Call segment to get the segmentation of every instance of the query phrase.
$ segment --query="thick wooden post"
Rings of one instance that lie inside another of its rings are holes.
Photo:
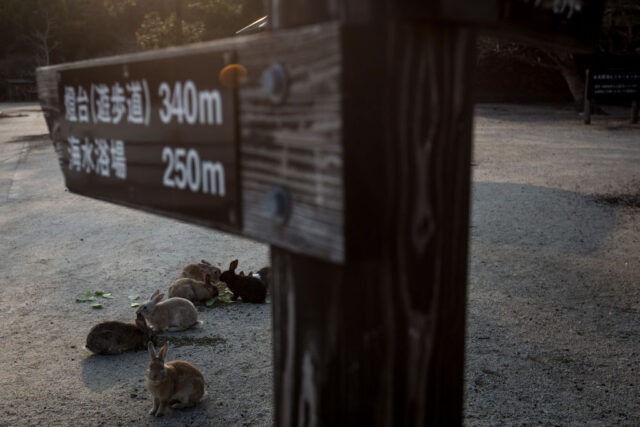
[[[342,104],[344,149],[345,235],[346,263],[338,265],[272,247],[274,277],[274,349],[276,425],[459,425],[462,418],[463,374],[472,125],[472,94],[475,39],[473,32],[460,26],[410,22],[394,17],[394,5],[378,6],[376,2],[357,1],[368,21],[351,24],[345,2],[274,0],[271,12],[275,26],[298,26],[297,15],[307,24],[310,16],[300,13],[307,5],[319,11],[320,20],[337,19],[346,23],[343,34]]]

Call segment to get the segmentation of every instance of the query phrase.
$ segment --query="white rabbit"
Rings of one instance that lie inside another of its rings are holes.
[[[151,298],[137,309],[136,313],[141,313],[153,330],[157,332],[174,331],[179,331],[198,326],[203,322],[198,321],[198,313],[193,303],[185,298],[178,297],[170,298],[163,302],[160,302],[164,295],[157,290],[152,294]]]

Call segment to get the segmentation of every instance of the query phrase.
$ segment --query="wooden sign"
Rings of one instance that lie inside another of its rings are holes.
[[[239,229],[239,194],[237,158],[237,121],[235,91],[221,84],[219,76],[224,67],[231,63],[231,52],[178,56],[170,58],[134,61],[61,71],[58,87],[59,98],[62,102],[62,117],[59,123],[60,146],[58,152],[67,187],[73,192],[195,221],[201,223]]]
[[[282,32],[242,36],[173,49],[132,54],[40,68],[37,73],[39,97],[68,188],[76,193],[232,232],[300,253],[339,263],[344,261],[342,136],[340,28],[334,22]]]

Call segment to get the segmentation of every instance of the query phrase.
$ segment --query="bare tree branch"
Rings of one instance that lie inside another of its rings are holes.
[[[36,50],[37,59],[38,65],[49,65],[51,61],[51,53],[60,46],[60,41],[53,39],[53,33],[56,26],[56,19],[50,15],[49,11],[47,9],[36,12],[43,17],[44,27],[41,29],[34,31],[29,38],[30,41]]]

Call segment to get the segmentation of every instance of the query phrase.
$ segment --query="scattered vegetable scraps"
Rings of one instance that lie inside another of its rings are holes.
[[[96,290],[94,291],[87,291],[84,293],[84,297],[79,297],[74,300],[78,303],[93,302],[97,301],[96,295],[106,299],[112,299],[114,298],[111,293],[107,293],[101,290]],[[97,303],[92,305],[93,308],[99,309],[104,308],[102,304]]]

